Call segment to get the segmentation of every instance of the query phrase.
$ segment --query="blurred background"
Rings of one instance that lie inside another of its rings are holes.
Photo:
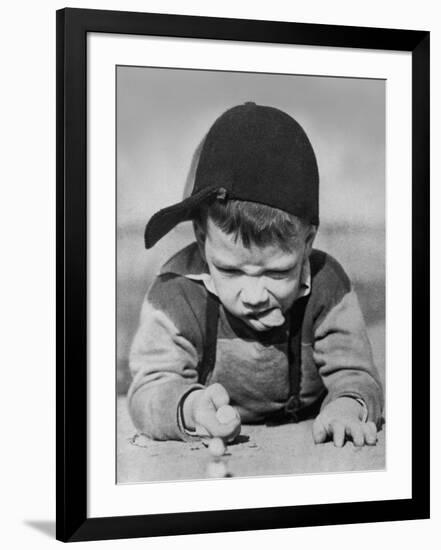
[[[320,213],[321,223],[315,245],[336,257],[350,276],[358,295],[367,324],[376,362],[384,382],[385,328],[385,81],[381,80],[205,71],[140,67],[117,67],[117,308],[117,389],[119,394],[126,393],[130,380],[128,365],[128,351],[137,325],[141,305],[144,295],[163,262],[193,239],[192,223],[181,224],[148,251],[144,248],[143,235],[146,222],[159,209],[180,201],[191,189],[191,167],[195,152],[214,120],[228,108],[249,101],[282,109],[295,118],[307,132],[316,154],[320,175]]]

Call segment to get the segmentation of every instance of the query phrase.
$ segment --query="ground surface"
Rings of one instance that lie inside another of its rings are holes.
[[[273,427],[244,425],[238,442],[228,447],[226,457],[229,473],[234,477],[370,470],[380,470],[385,468],[385,431],[379,432],[377,446],[358,448],[354,447],[351,442],[347,442],[343,448],[338,449],[331,443],[315,445],[312,439],[311,430],[312,420],[296,424],[287,424]],[[153,441],[137,434],[128,414],[125,396],[119,396],[117,406],[117,478],[119,483],[127,483],[168,480],[203,479],[207,477],[206,471],[210,456],[206,447],[202,441],[184,442],[169,441],[165,442]],[[384,385],[385,369],[384,323],[381,322],[370,326],[368,330],[374,354],[374,358]]]
[[[229,446],[225,457],[230,474],[235,477],[310,473],[385,469],[385,446],[384,431],[380,433],[377,445],[372,447],[356,448],[349,442],[341,449],[335,448],[332,443],[317,445],[313,443],[311,432],[312,420],[296,424],[289,424],[275,427],[257,426],[243,426],[239,442]],[[118,483],[126,483],[167,480],[202,479],[207,477],[206,470],[210,457],[207,448],[201,441],[189,442],[178,442],[172,441],[162,442],[152,441],[143,436],[137,436],[127,412],[125,397],[120,397],[118,401]]]

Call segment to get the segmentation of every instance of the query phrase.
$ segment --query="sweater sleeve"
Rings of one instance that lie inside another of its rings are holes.
[[[331,277],[327,277],[328,283],[326,291],[327,297],[326,303],[323,307],[320,315],[316,320],[314,328],[314,340],[313,357],[327,391],[322,407],[326,406],[329,402],[343,396],[349,396],[363,401],[367,408],[367,420],[372,421],[378,425],[382,416],[383,404],[383,391],[377,370],[374,364],[370,345],[364,320],[357,297],[346,275],[341,267],[335,260],[331,259],[330,264]]]
[[[178,407],[185,395],[194,389],[202,386],[198,382],[198,373],[197,369],[200,352],[201,333],[192,298],[196,301],[200,296],[188,296],[188,287],[195,284],[180,277],[163,276],[157,279],[148,293],[142,307],[139,326],[132,344],[129,361],[133,380],[128,393],[128,402],[130,414],[137,429],[152,438],[161,440],[172,439],[187,439],[178,419]]]

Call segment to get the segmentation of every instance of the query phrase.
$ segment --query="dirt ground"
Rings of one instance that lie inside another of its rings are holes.
[[[239,477],[372,470],[381,470],[385,468],[385,433],[384,429],[379,433],[377,445],[355,448],[351,442],[347,442],[343,448],[338,449],[331,443],[315,445],[311,433],[312,419],[298,424],[287,424],[273,427],[244,425],[237,443],[229,446],[225,458],[230,477]],[[128,415],[125,396],[119,396],[117,404],[117,483],[130,483],[154,481],[193,479],[203,479],[207,477],[207,466],[210,460],[209,453],[203,441],[185,442],[168,441],[164,442],[153,441],[137,433]],[[369,333],[377,366],[384,382],[384,323],[370,326]]]
[[[238,477],[298,474],[324,472],[380,470],[385,468],[385,446],[384,431],[380,433],[377,445],[372,447],[356,448],[349,442],[339,450],[331,443],[316,446],[313,442],[311,432],[312,420],[296,424],[288,424],[274,427],[258,426],[243,426],[238,442],[228,447],[225,459],[230,477]],[[124,398],[119,398],[118,405],[119,430],[118,445],[118,483],[127,483],[168,480],[203,479],[207,477],[207,466],[210,459],[209,453],[203,442],[162,442],[152,441],[143,436],[136,436],[127,414]]]

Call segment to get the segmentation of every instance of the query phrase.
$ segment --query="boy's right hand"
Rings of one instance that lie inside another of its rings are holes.
[[[241,424],[239,415],[236,413],[231,421],[224,423],[220,422],[216,416],[217,410],[221,407],[228,406],[229,400],[229,396],[225,388],[220,383],[216,383],[204,389],[194,391],[190,393],[183,403],[183,414],[185,426],[191,430],[196,430],[197,434],[214,437],[219,437],[229,441],[234,440],[240,432]]]

